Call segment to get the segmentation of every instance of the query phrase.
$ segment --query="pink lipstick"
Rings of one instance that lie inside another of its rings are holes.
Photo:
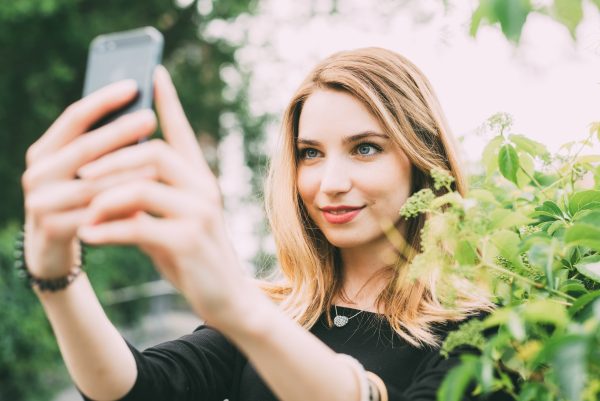
[[[338,206],[336,207],[325,207],[321,209],[325,218],[329,223],[334,224],[342,224],[347,223],[354,219],[360,212],[364,206],[358,208],[350,206]]]

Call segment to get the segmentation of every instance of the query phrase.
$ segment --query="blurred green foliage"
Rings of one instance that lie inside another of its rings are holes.
[[[172,74],[183,104],[192,125],[199,136],[214,144],[226,133],[221,127],[220,116],[227,112],[233,113],[249,139],[261,134],[262,120],[252,120],[245,104],[244,86],[231,98],[222,96],[226,85],[221,75],[221,69],[226,66],[235,67],[234,57],[236,48],[227,41],[216,38],[206,39],[200,34],[210,21],[216,19],[232,19],[244,12],[252,12],[256,5],[254,0],[230,0],[215,2],[211,12],[204,16],[198,13],[195,1],[184,8],[176,7],[172,1],[154,0],[124,2],[113,0],[98,2],[91,0],[17,0],[0,2],[0,47],[1,51],[0,76],[0,141],[0,185],[3,189],[0,211],[0,225],[22,215],[22,197],[19,180],[24,168],[24,154],[29,145],[39,138],[66,106],[81,97],[88,46],[92,38],[99,34],[149,25],[157,27],[165,37],[164,63]]]
[[[16,0],[0,2],[0,159],[0,276],[0,400],[47,400],[64,385],[64,368],[54,369],[62,364],[56,343],[38,300],[17,276],[12,267],[12,242],[23,219],[23,197],[20,185],[26,149],[37,140],[66,107],[81,97],[89,41],[99,34],[151,25],[163,32],[165,40],[163,63],[171,72],[185,110],[214,170],[217,160],[211,157],[219,141],[227,133],[220,118],[225,113],[233,115],[248,144],[262,135],[263,120],[251,118],[246,105],[245,92],[247,77],[240,73],[242,84],[229,96],[222,95],[227,86],[222,75],[223,68],[235,68],[236,46],[220,38],[206,38],[201,34],[209,23],[217,19],[229,20],[254,11],[256,0],[226,0],[211,2],[213,8],[199,7],[196,0],[181,6],[166,0],[95,1],[91,0]],[[86,269],[101,302],[109,289],[137,284],[156,279],[157,275],[148,259],[138,251],[125,247],[104,247],[88,251]],[[144,301],[106,308],[110,318],[117,324],[131,324],[146,308]],[[264,164],[264,158],[257,156],[251,161]]]
[[[529,15],[533,13],[548,16],[552,18],[566,27],[573,39],[576,39],[576,29],[584,17],[584,11],[583,2],[588,1],[600,9],[600,0],[555,0],[549,3],[536,2],[532,0],[479,0],[478,6],[473,13],[471,20],[470,34],[475,37],[482,22],[491,25],[499,24],[503,34],[506,38],[515,43],[519,42],[524,26]]]
[[[48,400],[52,394],[65,386],[67,382],[56,342],[42,308],[35,295],[13,267],[13,241],[20,227],[15,224],[8,224],[0,232],[0,306],[0,356],[0,375],[2,382],[0,389],[0,400]],[[86,271],[101,302],[104,302],[109,289],[139,284],[158,279],[158,275],[152,267],[150,260],[138,250],[127,247],[105,247],[96,249],[88,248],[86,255]],[[110,319],[118,326],[131,326],[147,311],[149,304],[147,298],[105,308]]]

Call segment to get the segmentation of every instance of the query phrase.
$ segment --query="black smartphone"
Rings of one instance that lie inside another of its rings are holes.
[[[164,40],[162,34],[156,29],[152,27],[145,27],[136,29],[100,35],[93,39],[90,45],[87,64],[83,94],[85,96],[108,84],[124,79],[136,79],[139,90],[137,95],[131,102],[121,109],[111,113],[100,120],[91,128],[97,128],[115,119],[124,114],[145,108],[151,109],[153,98],[153,73],[156,66],[161,62]]]

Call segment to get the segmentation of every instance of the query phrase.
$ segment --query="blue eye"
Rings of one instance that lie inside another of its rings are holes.
[[[382,148],[376,144],[365,142],[366,143],[359,144],[353,149],[352,153],[357,155],[366,157],[370,157],[382,152]],[[299,159],[304,160],[311,160],[320,157],[320,151],[314,148],[305,148],[297,150]]]
[[[358,154],[362,156],[371,156],[377,153],[381,152],[382,149],[378,146],[374,144],[370,143],[361,143],[363,144],[359,144],[356,148]],[[372,149],[375,152],[371,152]]]
[[[316,157],[317,157],[319,152],[316,149],[312,148],[307,148],[299,150],[299,153],[300,159],[312,159]]]

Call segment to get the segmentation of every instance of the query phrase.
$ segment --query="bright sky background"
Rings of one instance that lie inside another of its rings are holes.
[[[296,1],[290,0],[262,0],[259,13],[255,16],[243,16],[231,24],[217,21],[209,25],[204,35],[225,37],[235,43],[245,38],[248,43],[237,52],[238,65],[252,73],[250,107],[255,114],[272,113],[279,116],[304,76],[318,61],[336,51],[368,46],[386,47],[405,55],[424,71],[434,86],[455,136],[466,136],[462,147],[469,162],[478,160],[486,140],[474,134],[476,130],[490,115],[502,111],[514,116],[514,132],[524,134],[547,145],[550,150],[555,150],[565,142],[586,138],[591,121],[600,121],[600,12],[584,0],[585,19],[578,28],[576,44],[571,38],[566,28],[546,16],[530,15],[522,35],[521,44],[517,47],[507,41],[498,28],[482,26],[476,39],[468,36],[470,15],[478,2],[470,0],[449,0],[450,8],[445,11],[442,0],[382,1],[338,0],[338,14],[329,15],[331,0]],[[260,206],[237,209],[242,205],[240,198],[248,193],[249,187],[243,183],[249,176],[240,156],[242,133],[232,128],[230,136],[224,141],[220,149],[222,168],[221,185],[228,204],[232,232],[240,257],[247,262],[259,245],[253,233],[261,214]],[[222,76],[235,87],[240,82],[234,69],[225,69]],[[269,128],[267,133],[271,144],[278,133],[278,122]]]

